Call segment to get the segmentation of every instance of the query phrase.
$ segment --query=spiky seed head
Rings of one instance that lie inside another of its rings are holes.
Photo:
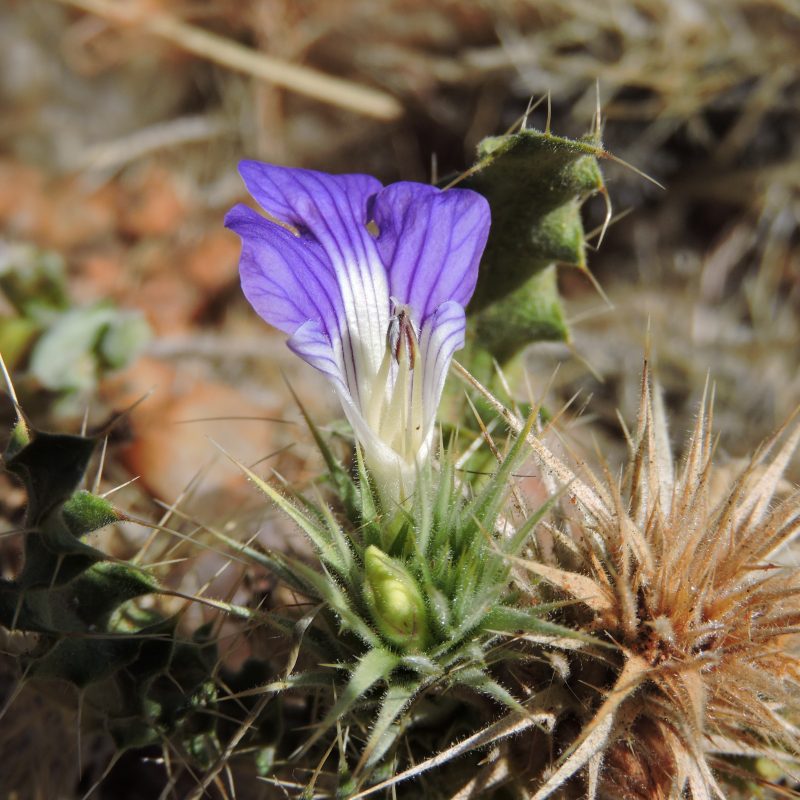
[[[575,621],[584,629],[618,645],[623,657],[605,681],[572,681],[570,689],[583,698],[584,728],[534,795],[536,800],[551,796],[584,767],[588,770],[589,797],[676,798],[689,791],[694,799],[742,795],[721,793],[720,782],[737,783],[735,757],[767,758],[783,763],[800,755],[800,577],[786,550],[800,529],[800,491],[779,497],[783,474],[800,440],[800,425],[785,426],[758,450],[744,471],[730,477],[723,492],[713,463],[710,402],[703,401],[680,468],[673,467],[664,412],[645,369],[637,430],[630,438],[631,457],[620,481],[604,466],[602,478],[586,470],[577,476],[538,440],[534,447],[549,471],[569,483],[563,521],[549,523],[556,539],[567,543],[557,559],[545,564],[526,561],[529,570],[577,601]]]

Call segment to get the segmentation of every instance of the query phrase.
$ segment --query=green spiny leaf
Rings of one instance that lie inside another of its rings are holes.
[[[399,726],[394,725],[399,715],[405,710],[419,690],[420,684],[412,682],[405,682],[389,686],[381,702],[380,710],[373,724],[369,738],[363,750],[356,772],[360,772],[364,767],[368,768],[380,761],[396,741],[401,731]]]
[[[121,516],[110,502],[103,498],[86,491],[78,491],[63,504],[62,511],[66,524],[73,536],[79,537],[97,530],[120,520]]]
[[[503,301],[489,306],[476,317],[474,325],[475,337],[470,339],[470,349],[476,362],[472,367],[481,374],[493,374],[492,357],[502,364],[507,363],[521,348],[534,341],[566,341],[570,338],[565,315],[558,290],[556,265],[549,265],[531,276],[520,286],[508,294]],[[480,359],[482,351],[485,355]]]
[[[294,755],[295,758],[308,750],[337,720],[348,712],[377,682],[387,679],[399,662],[399,657],[393,653],[379,648],[375,648],[370,650],[359,660],[347,684],[332,707],[318,725],[316,730]]]
[[[71,435],[34,432],[29,443],[6,460],[6,468],[23,480],[28,496],[27,527],[35,527],[43,517],[55,507],[61,505],[73,495],[84,475],[95,446],[94,439]]]
[[[533,277],[554,264],[567,264],[585,269],[585,242],[579,207],[589,196],[605,189],[596,158],[603,153],[596,138],[575,141],[534,130],[523,130],[514,134],[486,139],[479,146],[479,159],[462,185],[482,193],[490,201],[492,225],[475,293],[470,306],[473,342],[503,362],[529,342],[541,338],[567,338],[567,333],[551,267],[548,277],[533,281]]]

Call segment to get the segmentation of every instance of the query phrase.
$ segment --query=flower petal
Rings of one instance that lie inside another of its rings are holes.
[[[388,272],[391,296],[411,306],[418,324],[422,324],[442,304],[452,299],[464,307],[471,297],[477,280],[479,262],[488,237],[490,214],[488,203],[482,195],[469,190],[454,189],[443,191],[431,186],[408,182],[400,182],[384,188],[374,199],[373,216],[379,231],[377,246]]]
[[[307,320],[315,320],[328,334],[339,329],[338,321],[343,312],[341,297],[335,274],[324,252],[315,242],[300,239],[281,226],[269,221],[245,205],[237,205],[226,216],[224,224],[242,238],[240,273],[243,292],[258,314],[269,323],[291,336]]]
[[[327,334],[316,320],[306,320],[287,341],[287,346],[295,353],[329,378],[337,390],[348,391],[342,369],[340,360]]]
[[[382,359],[389,318],[389,298],[387,276],[374,239],[367,228],[367,212],[370,199],[381,187],[380,181],[365,175],[329,175],[309,170],[280,167],[253,161],[242,161],[238,167],[249,191],[268,213],[296,228],[301,243],[312,244],[324,253],[335,276],[341,300],[337,317],[340,335],[348,331],[357,380],[361,383],[375,375]],[[319,271],[318,262],[309,263],[306,274]],[[330,330],[330,321],[315,316],[325,330]]]
[[[463,347],[465,342],[466,319],[463,307],[457,301],[447,301],[439,306],[423,325],[420,337],[420,355],[423,385],[423,423],[427,435],[432,430],[450,363],[455,352]]]

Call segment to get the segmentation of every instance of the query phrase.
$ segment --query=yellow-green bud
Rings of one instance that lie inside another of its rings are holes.
[[[404,651],[423,651],[430,640],[426,605],[417,582],[403,566],[376,547],[370,545],[365,552],[365,576],[364,595],[376,625],[387,641]]]

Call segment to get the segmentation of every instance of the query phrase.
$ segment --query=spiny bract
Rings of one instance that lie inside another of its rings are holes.
[[[604,467],[600,478],[584,466],[577,475],[541,442],[529,437],[546,472],[568,487],[562,517],[543,522],[538,534],[552,545],[540,548],[540,561],[524,560],[527,570],[578,603],[566,611],[583,630],[618,646],[621,657],[615,662],[606,651],[592,665],[589,648],[573,656],[563,678],[573,702],[560,709],[560,720],[582,720],[580,734],[568,733],[569,722],[555,729],[556,742],[566,748],[562,758],[546,772],[547,779],[532,777],[533,797],[574,796],[575,776],[583,770],[588,797],[640,799],[754,797],[765,787],[776,788],[764,777],[770,762],[783,774],[792,773],[799,753],[800,687],[800,576],[788,549],[800,528],[800,491],[786,489],[782,476],[800,440],[800,425],[788,423],[765,443],[738,476],[712,464],[711,403],[704,397],[680,467],[673,466],[664,410],[645,366],[637,430],[628,438],[631,456],[619,481]],[[517,740],[517,750],[531,763],[525,742]]]

